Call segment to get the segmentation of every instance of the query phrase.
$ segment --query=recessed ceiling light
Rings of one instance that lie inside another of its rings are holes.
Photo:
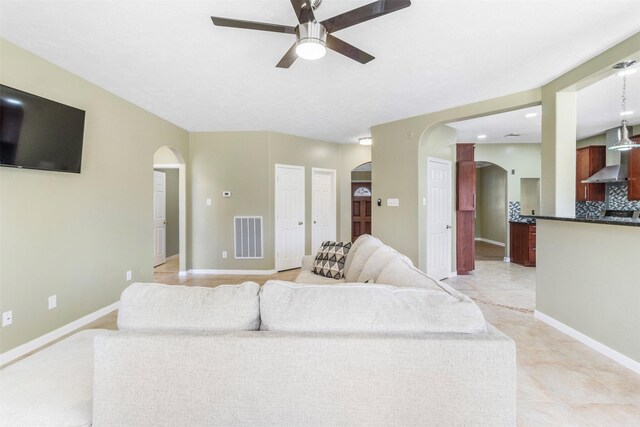
[[[361,137],[363,138],[359,138],[359,143],[362,145],[372,145],[372,138],[370,137]]]
[[[480,139],[486,139],[487,137],[487,135],[481,134],[483,135],[478,135],[477,138]]]
[[[533,112],[525,114],[526,119],[527,118],[531,118],[539,116],[538,115],[538,113]]]
[[[622,116],[626,116],[634,114],[634,111],[624,111],[619,114]]]

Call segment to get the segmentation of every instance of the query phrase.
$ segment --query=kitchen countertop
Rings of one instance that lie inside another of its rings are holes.
[[[536,222],[536,218],[532,217],[528,217],[524,218],[524,217],[517,220],[512,220],[514,219],[509,220],[509,222],[514,223],[531,224],[535,224]]]
[[[528,216],[527,218],[550,220],[573,222],[591,223],[611,225],[630,226],[640,227],[640,219],[626,218],[576,218],[568,217],[546,216],[537,216]]]

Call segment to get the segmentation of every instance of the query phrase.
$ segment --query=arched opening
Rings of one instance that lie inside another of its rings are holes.
[[[476,199],[475,222],[475,260],[480,261],[503,261],[508,255],[508,222],[507,171],[503,168],[491,162],[483,161],[476,161]]]
[[[156,275],[170,274],[187,275],[186,225],[186,168],[183,156],[176,148],[168,146],[164,146],[155,151],[153,159],[154,183],[154,271]]]
[[[351,170],[351,241],[355,241],[361,234],[371,234],[372,189],[371,182],[372,167],[371,162],[367,162],[358,166]]]

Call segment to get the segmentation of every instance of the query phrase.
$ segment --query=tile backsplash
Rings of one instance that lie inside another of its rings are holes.
[[[607,209],[624,210],[640,210],[640,201],[629,201],[627,197],[628,191],[628,186],[626,182],[625,183],[607,184],[607,188],[608,196],[605,202],[576,202],[576,206],[575,217],[595,217],[599,216],[601,210]]]

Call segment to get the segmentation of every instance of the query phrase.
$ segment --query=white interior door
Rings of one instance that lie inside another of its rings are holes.
[[[315,253],[323,241],[329,240],[336,241],[336,170],[313,168],[312,171],[312,243],[311,252]]]
[[[451,239],[452,235],[451,184],[451,162],[444,160],[429,158],[427,168],[428,179],[427,186],[427,198],[428,202],[427,213],[427,274],[439,280],[448,277],[451,271]]]
[[[276,270],[280,271],[300,267],[302,258],[305,253],[305,168],[300,166],[276,165],[275,178],[276,182],[275,195],[275,249],[276,257],[275,262]]]
[[[154,266],[160,265],[166,261],[166,175],[164,172],[154,171],[154,249]]]

